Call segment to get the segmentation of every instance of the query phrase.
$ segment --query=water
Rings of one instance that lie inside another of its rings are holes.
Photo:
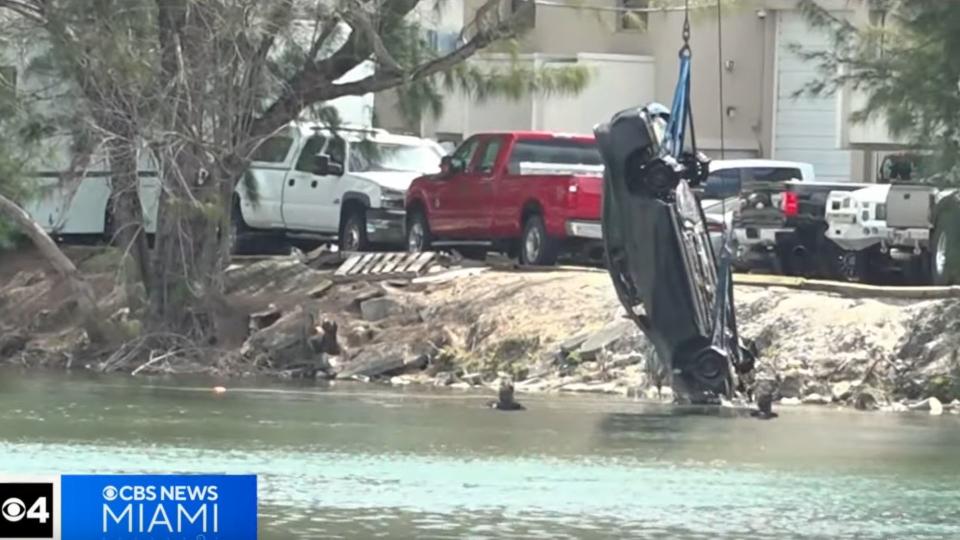
[[[780,419],[760,422],[730,410],[683,409],[608,398],[560,396],[522,398],[528,411],[503,413],[485,409],[483,395],[351,385],[282,385],[252,381],[234,383],[224,395],[213,394],[209,381],[136,380],[124,377],[96,378],[78,375],[24,373],[0,370],[0,471],[21,473],[218,472],[259,474],[261,538],[538,538],[782,539],[787,538],[960,538],[960,419],[955,416],[893,415],[783,408]]]

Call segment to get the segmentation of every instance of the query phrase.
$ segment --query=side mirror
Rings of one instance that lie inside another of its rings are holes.
[[[465,169],[463,161],[448,155],[442,157],[440,163],[441,175],[445,176],[461,172]]]
[[[344,172],[343,164],[330,159],[329,155],[319,154],[315,158],[315,174],[322,176],[326,176],[330,175],[337,176],[341,176]]]

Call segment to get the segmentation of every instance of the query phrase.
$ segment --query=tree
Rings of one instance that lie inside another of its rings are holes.
[[[185,335],[204,342],[217,340],[217,314],[225,309],[221,268],[226,264],[231,205],[234,188],[249,164],[249,157],[262,141],[309,110],[323,110],[323,104],[335,98],[397,88],[417,90],[429,100],[409,99],[410,108],[423,101],[436,103],[438,85],[457,86],[476,93],[491,93],[491,78],[464,63],[479,50],[522,33],[527,18],[511,10],[512,2],[483,1],[454,50],[441,54],[425,46],[420,28],[408,18],[422,0],[0,0],[0,5],[43,31],[47,48],[43,66],[70,79],[87,120],[85,153],[102,144],[109,155],[113,190],[112,208],[120,246],[135,260],[146,295],[145,327],[152,332]],[[162,184],[155,249],[148,250],[137,192],[139,162],[144,155],[154,156]],[[523,73],[503,80],[508,91],[576,91],[587,82],[580,69]],[[372,75],[350,83],[335,82],[358,65],[371,59],[377,68]],[[533,9],[533,3],[523,3],[521,10]]]
[[[892,134],[933,153],[924,168],[927,176],[934,174],[942,183],[953,184],[960,182],[960,35],[960,3],[922,0],[864,0],[874,15],[870,24],[860,25],[835,17],[815,0],[801,0],[799,7],[812,25],[828,30],[832,38],[832,46],[826,50],[811,51],[798,44],[792,48],[803,57],[817,64],[821,77],[801,90],[804,94],[825,95],[844,89],[863,92],[867,98],[864,106],[851,115],[850,122],[862,122],[874,118],[884,118]]]

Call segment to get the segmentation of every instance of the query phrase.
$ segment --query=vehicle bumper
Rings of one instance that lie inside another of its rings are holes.
[[[384,244],[404,244],[404,231],[406,214],[405,210],[372,209],[368,209],[366,215],[366,227],[367,237],[370,242]]]
[[[602,240],[602,227],[600,221],[578,220],[568,220],[565,225],[566,236],[573,238],[581,238],[595,240]]]

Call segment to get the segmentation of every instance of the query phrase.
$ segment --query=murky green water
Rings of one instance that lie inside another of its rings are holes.
[[[781,409],[782,417],[773,421],[757,421],[730,411],[695,411],[606,398],[574,397],[523,398],[527,412],[505,413],[484,409],[484,396],[442,392],[381,390],[367,386],[282,386],[249,382],[216,396],[202,380],[186,388],[167,381],[19,373],[0,370],[0,471],[23,473],[154,472],[219,472],[260,474],[261,538],[668,538],[672,539],[895,538],[960,538],[960,418]]]

